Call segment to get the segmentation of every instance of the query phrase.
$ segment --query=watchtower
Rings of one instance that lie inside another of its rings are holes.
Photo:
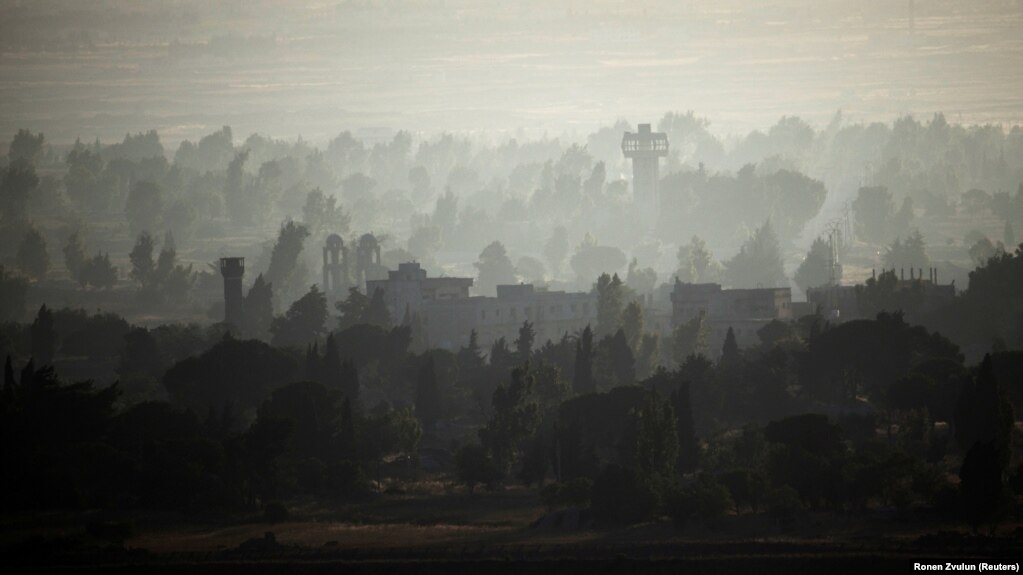
[[[237,328],[242,325],[244,311],[243,304],[242,279],[244,275],[244,257],[228,257],[220,259],[220,268],[224,281],[225,322]]]
[[[659,176],[659,158],[667,156],[669,145],[666,133],[652,133],[650,124],[639,124],[637,133],[625,132],[622,142],[622,150],[625,156],[632,159],[633,167],[633,185],[634,197],[637,202],[655,203]]]
[[[348,254],[341,236],[337,234],[331,234],[326,240],[323,250],[323,289],[329,301],[336,301],[344,296],[343,291],[347,285],[348,271]]]

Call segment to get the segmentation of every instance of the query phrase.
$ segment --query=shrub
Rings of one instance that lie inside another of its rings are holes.
[[[801,500],[797,491],[787,485],[769,492],[767,505],[768,515],[779,523],[783,530],[791,527],[797,514],[802,508]]]
[[[698,481],[696,492],[696,513],[699,518],[706,526],[715,528],[720,520],[734,504],[727,488],[711,479]]]
[[[470,494],[474,492],[475,487],[479,484],[483,484],[489,487],[494,485],[500,480],[502,473],[494,460],[490,457],[485,448],[477,444],[466,444],[457,451],[454,459],[456,475],[460,482],[466,485]]]
[[[649,485],[639,480],[634,471],[615,464],[609,464],[602,471],[593,484],[591,494],[591,508],[595,520],[615,524],[627,524],[636,523],[646,519],[653,513],[657,505],[657,495]]]
[[[592,482],[587,478],[576,478],[563,483],[550,483],[540,491],[540,496],[545,506],[549,509],[554,509],[564,507],[586,507],[590,505],[592,486]]]
[[[288,520],[290,514],[286,506],[281,501],[269,501],[264,507],[264,511],[263,516],[265,521],[272,524],[283,522]]]
[[[366,479],[359,464],[348,460],[344,460],[329,465],[327,469],[327,480],[329,489],[333,490],[343,497],[348,497],[354,495],[362,490],[366,485]]]
[[[666,498],[665,508],[676,527],[681,529],[685,528],[691,518],[696,517],[707,527],[716,528],[719,521],[734,504],[728,489],[709,476],[703,475],[692,485],[674,487]]]

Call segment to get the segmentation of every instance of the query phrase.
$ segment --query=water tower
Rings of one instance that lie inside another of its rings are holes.
[[[659,180],[659,158],[667,156],[669,146],[666,133],[652,132],[650,124],[639,124],[637,133],[625,132],[622,141],[622,150],[625,156],[632,159],[633,167],[633,189],[635,201],[650,204],[655,204],[657,199],[657,188]]]
[[[242,325],[244,311],[243,304],[242,280],[244,273],[244,257],[228,257],[220,259],[220,268],[224,282],[225,322],[237,328]]]

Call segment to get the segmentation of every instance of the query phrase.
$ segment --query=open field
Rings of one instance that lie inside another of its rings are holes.
[[[377,572],[410,568],[455,572],[474,572],[481,567],[502,572],[555,567],[577,572],[595,568],[599,572],[636,568],[651,572],[697,572],[745,570],[753,566],[768,572],[826,568],[843,572],[882,561],[896,566],[927,558],[959,561],[1011,559],[1023,552],[1018,525],[1003,525],[995,537],[972,536],[960,527],[927,516],[891,521],[894,516],[880,509],[866,514],[807,513],[785,531],[763,515],[729,516],[714,530],[694,525],[680,531],[664,520],[623,528],[549,530],[530,527],[544,512],[534,491],[518,487],[470,495],[459,490],[436,493],[428,490],[398,495],[375,494],[356,504],[324,501],[290,502],[294,520],[270,525],[253,516],[200,517],[154,512],[133,517],[136,534],[123,541],[123,551],[104,550],[96,541],[76,548],[68,541],[82,542],[86,524],[124,520],[116,513],[47,514],[5,518],[1,543],[9,557],[27,567],[41,561],[31,555],[50,543],[57,546],[42,562],[83,567],[118,564],[122,571],[179,568],[225,571],[317,572],[343,568],[347,572]],[[266,532],[273,532],[274,543],[264,544]]]

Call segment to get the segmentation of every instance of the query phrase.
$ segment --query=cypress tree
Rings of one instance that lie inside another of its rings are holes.
[[[995,376],[990,355],[984,357],[972,383],[964,387],[957,402],[954,421],[955,425],[955,436],[963,449],[971,449],[975,443],[990,443],[998,456],[1003,471],[1007,468],[1011,454],[1011,438],[1014,421],[1011,404],[1004,396]]]
[[[19,380],[20,385],[23,389],[31,386],[34,382],[35,367],[34,366],[34,359],[30,358],[29,362],[22,369]]]
[[[319,366],[320,382],[331,389],[338,389],[343,392],[347,396],[355,399],[355,396],[351,394],[351,389],[345,389],[346,382],[343,363],[340,356],[336,341],[332,333],[328,335],[325,343],[324,354]]]
[[[44,303],[40,309],[30,329],[31,335],[31,344],[33,357],[38,359],[41,365],[45,365],[52,364],[56,349],[56,334],[53,323],[53,314]]]
[[[734,333],[733,328],[729,326],[722,349],[722,353],[720,361],[720,365],[732,366],[736,365],[739,359],[739,350]]]
[[[535,331],[532,324],[526,319],[520,328],[518,338],[514,341],[519,362],[522,363],[529,361],[532,353],[532,349],[535,337]]]
[[[584,330],[577,344],[575,362],[575,367],[573,381],[573,390],[578,395],[596,392],[595,385],[592,373],[593,333],[589,325]]]
[[[623,329],[619,328],[611,339],[608,348],[611,362],[611,366],[619,386],[632,385],[635,381],[635,359]]]
[[[304,369],[304,378],[309,381],[320,381],[320,366],[318,348],[318,343],[315,342],[307,345]]]

